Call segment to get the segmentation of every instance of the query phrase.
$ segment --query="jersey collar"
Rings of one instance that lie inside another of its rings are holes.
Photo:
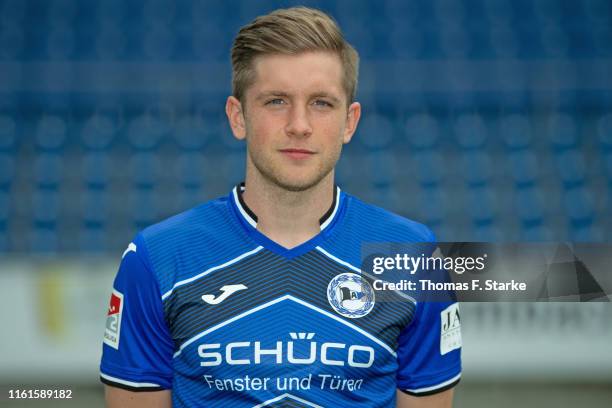
[[[255,213],[248,207],[243,198],[242,194],[245,189],[244,181],[233,188],[232,193],[232,200],[242,218],[245,221],[254,228],[257,228],[258,219]],[[340,205],[341,197],[341,189],[337,186],[335,186],[333,200],[330,207],[319,220],[320,230],[323,231],[329,226],[336,217]]]

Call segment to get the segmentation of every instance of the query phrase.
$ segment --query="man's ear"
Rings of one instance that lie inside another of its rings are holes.
[[[361,106],[359,102],[353,102],[348,108],[346,125],[344,130],[343,139],[343,143],[346,144],[350,142],[357,128],[361,114]]]
[[[229,124],[232,130],[233,134],[236,139],[241,140],[245,139],[246,135],[245,119],[244,118],[243,111],[241,103],[238,99],[233,96],[229,96],[227,99],[225,109]]]

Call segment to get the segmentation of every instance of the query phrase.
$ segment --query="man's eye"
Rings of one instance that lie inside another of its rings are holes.
[[[267,102],[266,101],[266,105],[280,105],[284,103],[284,100],[283,100],[279,98],[274,98],[276,99],[272,99]]]
[[[324,100],[315,100],[314,103],[315,105],[325,107],[331,107],[334,106],[330,103]]]

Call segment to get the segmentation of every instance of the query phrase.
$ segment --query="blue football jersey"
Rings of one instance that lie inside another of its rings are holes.
[[[240,187],[235,187],[229,196],[209,202],[141,231],[125,251],[114,284],[107,319],[100,372],[103,383],[135,391],[172,389],[173,407],[395,407],[396,388],[413,395],[427,395],[445,390],[457,384],[461,375],[460,340],[457,303],[450,302],[418,302],[402,293],[372,290],[372,276],[360,272],[362,242],[433,242],[433,234],[424,226],[368,204],[335,188],[333,205],[320,220],[321,233],[291,250],[280,246],[257,230],[257,217],[243,202]],[[449,319],[453,319],[452,334],[448,326]]]

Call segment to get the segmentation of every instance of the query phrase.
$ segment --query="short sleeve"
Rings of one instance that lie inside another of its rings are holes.
[[[411,395],[422,396],[438,393],[453,387],[459,382],[461,374],[461,337],[459,307],[456,302],[442,302],[424,301],[417,304],[415,317],[410,325],[399,336],[398,359],[397,388]]]
[[[125,251],[114,282],[108,311],[103,343],[103,350],[100,368],[100,379],[105,384],[134,391],[147,391],[172,388],[172,366],[173,344],[168,328],[165,322],[159,287],[148,263],[144,241],[139,234]]]

